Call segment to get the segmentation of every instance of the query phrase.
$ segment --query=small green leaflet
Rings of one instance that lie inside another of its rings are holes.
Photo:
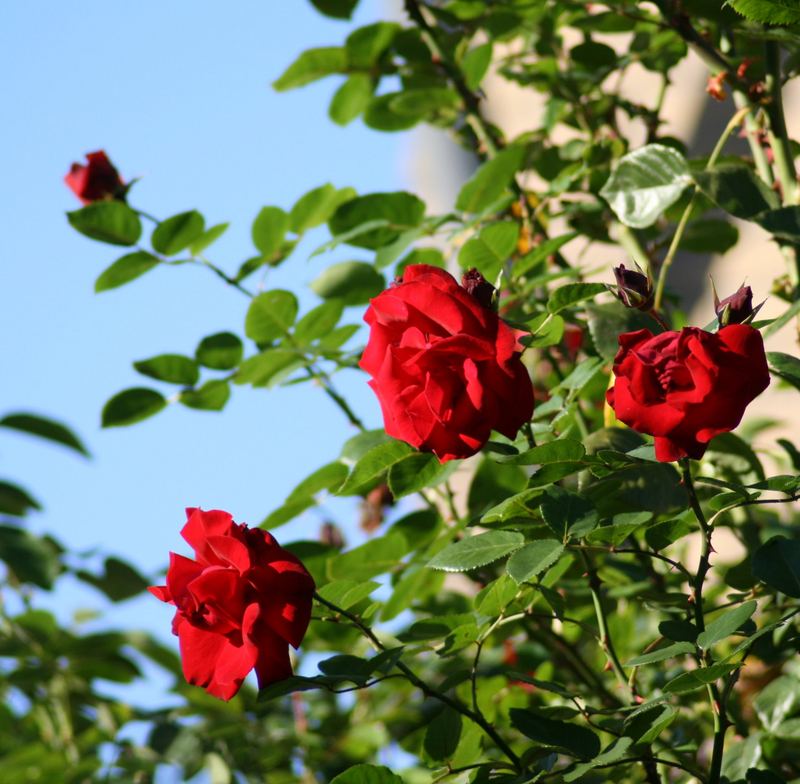
[[[466,538],[447,546],[432,559],[427,565],[432,568],[453,572],[467,571],[493,562],[519,549],[524,543],[524,536],[517,532],[499,530],[484,533]]]

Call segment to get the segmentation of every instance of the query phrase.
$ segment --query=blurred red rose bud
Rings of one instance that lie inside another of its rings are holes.
[[[494,309],[496,306],[496,290],[484,277],[476,268],[472,268],[463,274],[461,283],[463,288],[476,299],[485,307]]]
[[[380,484],[369,491],[362,502],[361,507],[360,527],[369,534],[381,525],[384,519],[384,508],[393,505],[394,501],[394,497],[386,484]]]
[[[320,528],[319,537],[319,541],[324,544],[328,545],[337,549],[342,549],[345,544],[344,538],[342,533],[338,526],[333,523],[328,521],[323,523]]]
[[[735,324],[750,323],[763,305],[763,302],[754,308],[753,303],[752,291],[750,287],[742,285],[738,290],[731,295],[721,300],[718,297],[716,290],[714,288],[714,306],[720,327]]]
[[[66,184],[84,204],[101,200],[118,198],[123,200],[126,188],[117,170],[108,158],[103,150],[86,154],[87,164],[73,163],[68,174],[64,178]]]
[[[637,266],[636,270],[627,269],[623,263],[613,269],[616,281],[616,288],[608,287],[626,307],[647,311],[652,308],[654,300],[654,291],[651,279]]]

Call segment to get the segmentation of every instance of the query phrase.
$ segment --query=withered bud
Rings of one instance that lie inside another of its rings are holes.
[[[491,309],[495,309],[497,304],[496,297],[496,290],[483,276],[476,268],[472,268],[463,274],[461,283],[463,288],[480,302],[484,306]]]
[[[345,544],[343,535],[340,529],[333,522],[324,522],[320,528],[319,537],[319,541],[324,544],[328,545],[337,549],[343,548]]]
[[[731,295],[720,300],[714,287],[714,306],[720,327],[726,326],[730,324],[739,324],[751,322],[762,306],[763,302],[754,308],[752,291],[749,286],[741,285],[738,290]]]
[[[360,517],[359,524],[362,530],[368,533],[372,532],[380,526],[384,520],[384,508],[394,504],[394,498],[389,488],[386,484],[379,484],[367,493],[360,505]]]
[[[612,291],[626,307],[646,311],[651,310],[654,302],[654,291],[652,281],[638,266],[636,270],[627,269],[623,263],[613,269],[616,281],[616,288],[611,288]]]

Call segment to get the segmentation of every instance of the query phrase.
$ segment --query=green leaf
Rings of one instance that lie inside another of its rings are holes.
[[[294,323],[298,310],[298,303],[294,294],[289,291],[277,289],[261,293],[253,299],[248,309],[245,321],[245,332],[247,336],[258,344],[267,344],[286,335]]]
[[[358,4],[358,0],[311,0],[312,3],[319,11],[327,16],[338,19],[350,19],[353,11]]]
[[[394,95],[389,105],[390,110],[395,114],[411,117],[417,120],[432,120],[449,112],[454,112],[461,104],[461,100],[457,92],[449,88],[441,87],[424,87],[407,89]]]
[[[408,547],[405,537],[391,533],[384,536],[373,539],[358,547],[338,555],[330,560],[328,564],[328,574],[331,579],[345,579],[359,581],[367,580],[395,569],[401,562],[402,557],[408,552]]]
[[[159,264],[160,260],[151,254],[144,251],[138,251],[120,257],[101,273],[95,281],[94,289],[96,293],[119,287],[139,277]]]
[[[50,589],[62,569],[56,546],[50,541],[16,526],[0,525],[0,558],[20,582],[33,584],[45,589]]]
[[[147,388],[136,387],[125,390],[112,397],[104,406],[101,416],[102,427],[126,426],[143,420],[161,411],[167,404],[165,398],[157,391]]]
[[[126,246],[135,245],[142,233],[142,227],[138,214],[126,204],[120,201],[100,201],[89,204],[81,209],[67,213],[68,222],[78,231],[88,237],[109,244]]]
[[[324,490],[330,490],[341,485],[348,475],[347,467],[343,462],[335,461],[322,466],[299,483],[287,497],[287,502],[307,497],[311,497]]]
[[[80,579],[101,591],[113,602],[119,602],[141,594],[147,589],[149,582],[134,568],[126,562],[114,557],[105,558],[103,574],[98,576],[82,570],[75,573]]]
[[[516,248],[519,234],[519,225],[512,221],[503,221],[491,224],[483,229],[478,236],[470,239],[461,249],[458,259],[460,266],[465,269],[475,267],[489,280],[496,280],[503,264],[512,254]]]
[[[700,689],[726,675],[740,665],[737,664],[718,663],[704,668],[700,668],[683,673],[668,681],[662,689],[669,693],[681,694]]]
[[[659,144],[649,144],[623,156],[600,192],[622,223],[633,228],[645,228],[653,224],[670,206],[676,202],[691,181],[688,164],[682,155],[672,148]]]
[[[354,198],[339,205],[327,223],[333,236],[343,235],[373,221],[386,221],[385,225],[353,236],[348,239],[349,244],[370,249],[377,249],[389,244],[397,238],[402,231],[419,226],[425,216],[425,203],[411,193],[401,192],[375,193]]]
[[[771,367],[773,372],[797,388],[800,388],[800,359],[784,353],[778,352],[767,352],[767,358]]]
[[[638,667],[644,665],[660,662],[672,658],[692,653],[695,649],[694,644],[687,642],[678,642],[671,645],[666,646],[633,658],[624,664],[627,667]]]
[[[253,222],[251,232],[253,243],[265,258],[270,258],[280,249],[289,226],[289,216],[283,209],[273,206],[268,206],[262,208]]]
[[[241,361],[243,354],[243,345],[241,339],[236,335],[230,332],[220,332],[203,338],[198,345],[195,354],[197,362],[205,367],[217,370],[228,370],[237,366]]]
[[[331,780],[330,784],[403,784],[403,779],[393,773],[387,767],[365,764],[358,764],[348,769]]]
[[[281,381],[294,370],[302,365],[303,361],[294,349],[280,349],[270,348],[242,361],[233,380],[236,384],[250,384],[255,387],[266,387],[275,385]]]
[[[800,242],[800,206],[787,206],[755,216],[753,220],[770,233],[779,238],[796,243]]]
[[[598,294],[607,292],[605,284],[591,283],[572,283],[559,287],[550,295],[547,306],[550,313],[555,314],[566,308],[585,300],[594,298]]]
[[[613,360],[619,349],[618,339],[620,334],[644,328],[654,329],[656,325],[654,321],[645,314],[638,310],[626,308],[621,302],[616,301],[600,304],[590,304],[586,306],[589,330],[595,347],[600,355],[607,360]]]
[[[407,443],[391,440],[372,447],[358,460],[350,474],[340,488],[336,491],[336,495],[358,495],[365,491],[396,463],[414,452]]]
[[[438,761],[450,759],[457,749],[461,737],[462,725],[462,715],[450,707],[446,707],[429,722],[425,733],[424,744],[424,752],[431,760]]]
[[[514,263],[514,272],[516,276],[521,276],[525,275],[533,269],[547,260],[547,258],[555,254],[565,245],[580,235],[576,232],[572,232],[561,236],[548,239],[538,245],[521,258]]]
[[[377,22],[354,30],[346,39],[346,48],[350,67],[357,69],[371,69],[376,63],[380,57],[392,43],[397,33],[402,29],[399,24],[392,22]]]
[[[706,650],[735,632],[746,621],[751,617],[757,608],[757,603],[754,599],[737,607],[717,615],[714,620],[707,625],[704,631],[698,635],[697,644],[701,649]]]
[[[741,14],[752,21],[773,25],[780,25],[800,23],[800,10],[794,0],[728,0],[728,4]]]
[[[343,610],[347,610],[368,596],[379,587],[380,583],[373,581],[359,581],[348,579],[332,580],[319,590],[319,595]]]
[[[199,377],[199,370],[195,361],[188,357],[177,354],[163,354],[147,359],[134,362],[133,366],[140,374],[159,380],[171,383],[191,386],[195,384]]]
[[[510,184],[523,162],[525,154],[524,146],[509,146],[492,158],[481,165],[467,183],[461,188],[456,203],[456,208],[461,211],[477,213],[486,209],[499,198]]]
[[[561,749],[574,756],[585,759],[595,758],[600,753],[600,740],[590,729],[564,721],[548,718],[532,711],[513,707],[510,711],[511,724],[527,737],[543,745]]]
[[[386,283],[383,275],[376,271],[373,266],[365,262],[355,261],[344,261],[327,267],[310,285],[311,289],[323,299],[337,298],[347,305],[355,305],[366,304],[372,297],[376,296],[385,289]]]
[[[712,170],[695,173],[694,179],[701,191],[720,207],[730,214],[745,220],[749,220],[761,213],[778,207],[778,200],[776,194],[770,190],[750,168],[741,164],[724,164],[713,168]]]
[[[333,185],[328,183],[313,189],[302,196],[294,205],[289,214],[289,224],[292,231],[299,234],[328,221],[330,217],[341,203],[353,199],[356,195],[355,191],[351,188],[336,189]]]
[[[468,512],[470,517],[476,517],[482,514],[488,509],[507,497],[524,490],[526,482],[526,474],[521,468],[501,465],[490,459],[484,459],[478,467],[473,476],[467,499]]]
[[[628,737],[621,737],[616,739],[602,752],[589,762],[576,765],[574,769],[564,775],[564,782],[571,782],[579,779],[588,772],[596,767],[609,765],[623,758],[634,741]]]
[[[591,530],[598,524],[598,513],[591,501],[577,494],[565,490],[557,486],[553,486],[546,490],[541,503],[541,511],[543,519],[556,535],[565,540],[571,535],[579,537]]]
[[[587,534],[587,541],[594,544],[608,544],[612,546],[619,546],[633,533],[653,517],[652,512],[633,512],[629,513],[622,513],[614,515],[611,524],[596,528]]]
[[[735,246],[739,237],[738,229],[728,221],[714,218],[693,221],[688,225],[680,245],[683,250],[698,253],[712,253],[723,254]]]
[[[0,426],[22,432],[66,446],[88,457],[89,453],[81,441],[68,427],[57,421],[34,414],[23,412],[19,412],[6,415],[0,419]]]
[[[182,404],[193,409],[219,411],[224,408],[230,396],[230,386],[227,380],[210,380],[197,389],[185,390],[181,392],[179,399]]]
[[[0,481],[0,514],[23,517],[31,510],[37,510],[41,509],[41,505],[26,491],[17,485],[4,481]]]
[[[558,344],[563,337],[565,324],[564,319],[560,316],[547,313],[543,313],[528,322],[528,327],[532,333],[531,337],[526,336],[521,339],[526,346],[536,348],[543,348]]]
[[[275,90],[284,91],[297,88],[332,74],[346,72],[348,66],[346,50],[342,47],[321,47],[307,50],[301,53],[297,58],[272,85]]]
[[[210,227],[203,232],[199,237],[191,242],[189,246],[190,252],[193,256],[198,256],[225,233],[229,227],[229,223],[221,223]]]
[[[295,341],[301,344],[306,344],[329,335],[337,325],[342,315],[344,307],[344,301],[337,299],[332,299],[324,302],[307,313],[297,322],[294,333]]]
[[[501,461],[521,465],[541,465],[551,463],[567,461],[579,461],[585,456],[586,450],[581,442],[573,439],[561,438],[545,444],[541,444],[518,455],[515,455]]]
[[[404,94],[400,92],[392,92],[373,97],[364,112],[363,119],[366,126],[375,130],[386,132],[395,132],[409,129],[421,121],[422,115],[416,114],[402,113],[394,109],[394,102]]]
[[[556,562],[564,550],[564,546],[561,542],[551,539],[543,539],[525,545],[512,554],[507,563],[507,572],[517,584],[522,584],[546,570]]]
[[[767,684],[755,697],[752,704],[763,726],[769,731],[775,731],[781,724],[786,717],[793,713],[800,702],[800,682],[795,676],[783,675]]]
[[[754,576],[774,589],[794,598],[800,598],[800,541],[788,539],[782,536],[778,536],[771,539],[756,550],[752,558],[751,568]]]
[[[453,572],[468,571],[475,568],[489,564],[519,549],[524,543],[524,535],[511,531],[498,530],[467,537],[446,547],[427,563],[428,567]]]
[[[203,234],[204,228],[204,217],[198,212],[193,210],[170,217],[158,224],[153,232],[151,240],[153,248],[158,252],[168,256],[175,255],[186,248]]]
[[[448,467],[442,465],[433,454],[413,453],[391,465],[388,474],[387,482],[393,497],[397,499],[438,483],[444,471],[448,471]]]
[[[339,125],[345,126],[362,114],[371,101],[375,87],[373,79],[369,74],[356,73],[349,76],[345,82],[338,88],[331,101],[329,108],[329,118]]]
[[[490,42],[471,48],[464,56],[461,65],[461,69],[466,83],[470,90],[476,90],[480,85],[487,72],[492,60],[493,46]]]

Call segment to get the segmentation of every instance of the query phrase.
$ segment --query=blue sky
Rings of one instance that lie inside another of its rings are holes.
[[[130,362],[166,352],[191,353],[202,336],[228,329],[242,335],[246,300],[201,268],[158,269],[125,287],[95,296],[93,281],[122,251],[84,239],[69,227],[63,213],[80,205],[61,180],[71,164],[93,149],[105,149],[126,179],[141,178],[131,193],[132,204],[162,218],[195,207],[212,223],[231,221],[231,229],[208,253],[217,264],[231,270],[251,254],[250,223],[263,205],[289,206],[307,190],[328,181],[367,192],[408,187],[401,172],[404,137],[369,131],[359,121],[342,130],[327,119],[327,103],[339,81],[333,78],[290,93],[276,94],[269,85],[303,48],[342,42],[351,24],[323,18],[306,0],[268,3],[246,0],[223,6],[209,0],[145,0],[134,4],[84,0],[79,3],[7,3],[0,5],[0,70],[5,75],[1,157],[5,183],[0,238],[0,318],[4,363],[0,414],[26,409],[70,423],[94,455],[88,462],[60,448],[9,433],[0,433],[0,475],[30,489],[46,508],[30,522],[33,529],[51,531],[73,550],[118,553],[150,575],[165,565],[169,549],[186,551],[178,533],[187,504],[228,509],[239,522],[256,523],[279,504],[295,483],[335,456],[351,429],[320,390],[306,385],[267,391],[236,387],[224,413],[195,412],[175,405],[149,421],[127,428],[100,430],[100,410],[108,398],[125,387],[152,384],[133,370]],[[268,279],[268,286],[303,290],[325,264],[364,255],[345,249],[306,261],[321,233]],[[144,597],[114,609],[114,625],[168,630],[170,612]],[[362,375],[342,375],[340,387],[371,426],[380,426],[379,411]],[[52,600],[62,616],[82,605],[103,606],[100,597],[66,584]],[[316,536],[320,516],[312,513],[277,534],[283,540]],[[380,0],[363,0],[352,24],[365,24],[383,16]],[[351,526],[357,512],[350,503],[335,506]],[[301,298],[306,310],[315,300],[308,292]]]

